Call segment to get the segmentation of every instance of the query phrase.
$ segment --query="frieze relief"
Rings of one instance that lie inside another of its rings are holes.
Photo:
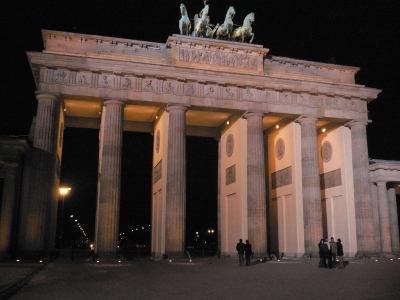
[[[269,90],[262,87],[252,88],[240,85],[234,86],[227,84],[207,84],[203,82],[181,82],[177,80],[165,80],[162,78],[146,77],[142,75],[121,76],[113,74],[100,74],[96,72],[84,71],[74,71],[62,69],[46,68],[40,68],[40,81],[61,84],[72,84],[88,86],[96,86],[108,88],[117,88],[126,90],[147,91],[162,93],[167,93],[208,98],[232,100],[255,101],[264,103],[303,106],[313,108],[322,108],[367,113],[367,103],[357,98],[321,94],[304,92],[294,92],[278,90]]]
[[[70,72],[66,70],[55,70],[53,73],[53,82],[60,83],[69,83],[69,74]]]
[[[83,85],[90,85],[91,79],[91,73],[81,73],[81,72],[77,74],[76,79],[76,84]]]
[[[309,98],[307,94],[298,94],[297,97],[297,104],[303,106],[308,106],[309,104]]]
[[[175,82],[171,81],[164,81],[163,84],[163,92],[168,93],[174,93],[176,89],[175,84]]]
[[[189,49],[181,48],[179,51],[179,61],[184,62],[195,64],[203,64],[221,67],[228,67],[240,69],[257,69],[257,59],[251,56],[234,53],[230,53],[210,51],[206,50],[194,49]]]
[[[157,91],[157,80],[152,78],[148,79],[143,79],[142,82],[142,90],[147,91]]]
[[[223,87],[223,98],[226,99],[237,99],[237,88],[231,87],[227,86],[229,87]]]
[[[211,85],[205,85],[204,88],[204,97],[211,97],[213,98],[217,96],[217,86]]]
[[[132,89],[133,87],[133,77],[124,77],[122,78],[121,79],[121,88],[124,89]]]
[[[114,86],[115,79],[115,75],[107,74],[100,74],[98,80],[98,86],[102,87],[106,87],[113,88]]]
[[[191,96],[197,95],[196,94],[196,85],[192,83],[185,83],[184,86],[184,95]]]

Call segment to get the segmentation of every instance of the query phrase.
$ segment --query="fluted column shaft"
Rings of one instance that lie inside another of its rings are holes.
[[[320,187],[320,180],[318,158],[317,133],[316,126],[317,118],[308,117],[310,118],[303,118],[298,121],[301,126],[301,146],[302,168],[302,182],[303,204],[305,251],[305,255],[311,254],[315,256],[319,253],[318,245],[319,240],[323,237],[322,217],[321,192]]]
[[[168,137],[167,172],[166,203],[166,235],[165,250],[168,255],[176,256],[180,256],[184,254],[185,238],[186,210],[186,114],[187,108],[182,106],[170,106],[166,109],[169,114]]]
[[[102,147],[102,154],[100,158],[101,169],[99,171],[100,174],[96,218],[95,246],[96,252],[99,256],[112,256],[116,254],[118,245],[119,212],[120,202],[121,170],[123,130],[123,121],[125,102],[117,100],[108,100],[104,102],[106,108],[104,121]]]
[[[263,131],[262,122],[264,114],[259,113],[249,113],[244,116],[247,120],[247,195],[248,217],[248,236],[249,240],[252,245],[252,249],[256,256],[265,256],[267,252],[266,205],[265,174],[264,149]]]
[[[7,165],[7,169],[6,176],[4,182],[4,186],[2,202],[1,208],[0,223],[0,252],[9,253],[11,249],[12,243],[12,236],[15,231],[15,224],[17,208],[18,199],[18,195],[17,188],[19,183],[18,170],[18,165]]]
[[[360,255],[365,252],[375,252],[375,242],[372,198],[370,184],[367,141],[366,128],[367,122],[354,122],[349,125],[351,129],[352,149],[353,170],[354,186],[355,214],[356,216],[356,229],[358,254]]]
[[[38,102],[32,156],[32,164],[31,179],[29,189],[28,215],[22,233],[22,251],[29,251],[30,255],[40,254],[54,249],[56,219],[57,209],[57,195],[55,185],[55,172],[57,133],[57,129],[56,125],[59,119],[58,110],[58,99],[56,96],[47,94],[38,94],[36,97]]]
[[[382,252],[387,253],[392,253],[391,244],[391,239],[390,230],[389,217],[388,198],[386,186],[386,182],[377,182],[378,192],[379,206],[380,228],[381,242]]]
[[[376,184],[375,183],[371,183],[371,191],[372,199],[373,211],[374,225],[375,245],[375,249],[379,250],[379,252],[382,248],[381,244],[380,223],[379,218],[380,220],[379,213],[379,205],[378,188]]]
[[[389,187],[388,192],[388,207],[389,213],[390,231],[392,251],[396,253],[400,252],[399,237],[399,230],[398,221],[397,208],[396,197],[395,188],[393,187]]]

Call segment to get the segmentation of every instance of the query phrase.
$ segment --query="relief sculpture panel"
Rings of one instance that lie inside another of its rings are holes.
[[[179,61],[192,63],[199,64],[204,64],[222,67],[229,67],[241,69],[257,69],[257,59],[246,55],[217,52],[203,50],[193,49],[180,49],[179,54]]]
[[[321,190],[322,190],[342,185],[341,176],[341,169],[337,169],[330,172],[325,173],[320,175],[320,180]]]
[[[271,178],[272,189],[274,189],[288,185],[292,183],[292,170],[291,166],[284,169],[278,171],[271,174],[272,175]]]

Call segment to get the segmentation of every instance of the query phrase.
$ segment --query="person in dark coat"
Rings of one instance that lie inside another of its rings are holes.
[[[252,249],[251,245],[248,240],[246,240],[245,249],[246,266],[248,266],[249,265],[251,261]]]
[[[239,258],[239,262],[240,266],[243,266],[244,264],[244,257],[245,245],[242,241],[242,238],[241,240],[240,238],[239,243],[237,243],[236,249],[238,252]]]
[[[339,269],[344,269],[343,257],[344,253],[343,250],[343,246],[340,238],[338,238],[336,243],[337,247],[336,252],[337,250],[337,256],[339,260]]]
[[[322,245],[324,244],[324,239],[321,239],[318,245],[319,251],[319,255],[320,259],[318,267],[323,268],[325,268],[326,262],[324,262],[324,256],[323,249]]]

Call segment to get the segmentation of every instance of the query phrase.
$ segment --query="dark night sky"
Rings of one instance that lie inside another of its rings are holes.
[[[356,83],[383,90],[379,97],[368,105],[372,122],[367,128],[370,158],[400,160],[399,93],[400,89],[398,41],[400,34],[399,25],[400,3],[393,1],[314,1],[267,1],[209,0],[211,23],[222,23],[229,6],[234,6],[236,11],[234,22],[240,25],[248,13],[255,12],[255,20],[253,24],[254,42],[270,49],[269,54],[279,56],[322,62],[328,62],[328,58],[334,58],[339,65],[357,66],[361,68],[356,77]],[[151,1],[61,1],[9,1],[2,6],[0,51],[1,57],[0,135],[28,135],[31,119],[36,113],[35,86],[25,51],[43,51],[41,29],[56,30],[165,43],[169,35],[179,33],[178,24],[180,17],[179,5],[182,1],[155,0]],[[62,169],[62,183],[71,185],[73,191],[66,199],[66,210],[78,216],[84,229],[92,236],[94,229],[95,202],[98,150],[98,131],[67,128],[65,134],[65,145]],[[123,178],[121,204],[121,231],[140,226],[148,226],[150,218],[152,136],[148,134],[124,133]],[[217,143],[211,139],[189,137],[187,145],[188,169],[188,230],[216,226]],[[203,8],[203,0],[189,0],[185,2],[190,19]],[[209,171],[213,176],[203,176]]]

